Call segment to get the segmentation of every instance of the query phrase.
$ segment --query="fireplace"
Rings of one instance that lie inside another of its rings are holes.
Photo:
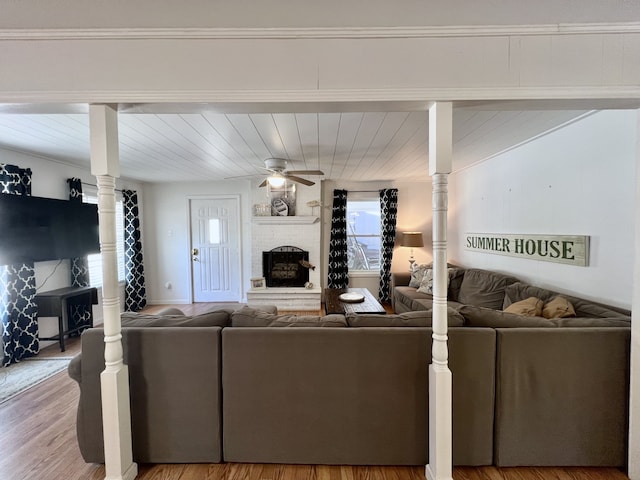
[[[263,257],[263,275],[265,279],[267,287],[304,287],[309,280],[309,268],[313,268],[309,263],[309,252],[293,246],[281,246],[262,253]]]

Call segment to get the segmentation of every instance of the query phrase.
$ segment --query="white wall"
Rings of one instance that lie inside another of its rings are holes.
[[[240,195],[241,252],[251,252],[251,208],[252,204],[251,183],[247,181],[190,182],[159,184],[145,184],[144,193],[143,242],[147,295],[147,299],[150,304],[176,304],[191,303],[192,297],[189,219],[189,198],[202,198],[223,194]],[[243,295],[248,287],[248,283],[251,276],[251,263],[241,254]],[[172,287],[166,288],[168,282]]]
[[[491,269],[511,273],[529,283],[631,309],[634,251],[635,165],[637,157],[637,113],[633,111],[602,111],[524,145],[454,174],[450,177],[449,259],[464,266]],[[520,233],[589,235],[591,242],[590,262],[587,268],[468,251],[464,251],[463,236],[465,232],[482,233]]]
[[[316,270],[310,272],[310,280],[317,285],[326,286],[328,243],[330,237],[332,193],[334,188],[376,191],[381,188],[399,188],[399,203],[397,227],[398,232],[408,230],[423,232],[426,245],[423,249],[415,249],[414,254],[418,262],[431,261],[431,187],[429,183],[406,183],[383,182],[372,183],[354,182],[345,183],[323,182],[311,187],[299,187],[297,191],[297,214],[320,216],[320,224],[305,226],[266,226],[254,225],[252,221],[252,206],[257,203],[263,203],[267,197],[266,189],[258,189],[249,180],[240,181],[152,184],[145,184],[144,191],[143,238],[147,295],[149,304],[191,303],[191,280],[189,244],[188,198],[218,194],[239,194],[241,199],[242,275],[242,293],[245,300],[251,277],[262,276],[261,259],[262,243],[253,236],[265,236],[274,246],[294,244],[313,252],[308,233],[318,236],[322,246],[319,257],[310,256],[311,263],[317,264]],[[406,270],[408,266],[409,249],[396,247],[391,270]],[[351,286],[368,288],[377,294],[379,279],[377,275],[352,278]],[[321,200],[324,206],[312,208],[305,204],[312,200]],[[282,233],[282,237],[274,238],[274,229]],[[171,284],[171,288],[165,288],[167,283]]]
[[[32,169],[32,196],[61,199],[67,199],[69,194],[67,179],[73,177],[79,177],[84,183],[96,184],[95,176],[91,176],[88,159],[86,169],[77,167],[54,160],[16,152],[0,148],[0,162]],[[36,287],[38,292],[43,292],[65,287],[71,284],[69,260],[56,261],[35,262],[34,266],[36,279]],[[57,335],[58,331],[57,319],[52,317],[42,317],[38,320],[40,336],[45,337]],[[116,183],[117,188],[129,188],[140,192],[141,187],[138,183],[118,179]],[[94,324],[102,323],[101,292],[99,288],[99,304],[93,307],[94,317]],[[124,304],[124,287],[122,284],[121,293],[121,308]],[[41,348],[51,344],[56,342],[41,342]]]

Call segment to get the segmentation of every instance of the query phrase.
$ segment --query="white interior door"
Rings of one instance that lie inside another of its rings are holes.
[[[239,203],[238,198],[220,198],[198,199],[190,199],[191,239],[191,253],[193,296],[193,302],[230,302],[241,301],[240,252],[239,215]]]

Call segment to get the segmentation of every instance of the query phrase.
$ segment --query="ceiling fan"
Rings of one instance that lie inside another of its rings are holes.
[[[316,183],[296,175],[324,175],[324,172],[317,170],[287,170],[287,159],[274,157],[265,159],[265,166],[264,168],[270,172],[269,176],[258,186],[263,187],[268,184],[273,187],[280,187],[284,185],[286,181],[290,181],[302,184],[310,187]]]

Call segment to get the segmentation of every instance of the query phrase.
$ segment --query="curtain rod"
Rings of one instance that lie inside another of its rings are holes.
[[[98,188],[99,187],[95,184],[88,183],[86,182],[81,182],[82,185],[90,186]],[[122,190],[116,188],[115,191],[122,193]]]

